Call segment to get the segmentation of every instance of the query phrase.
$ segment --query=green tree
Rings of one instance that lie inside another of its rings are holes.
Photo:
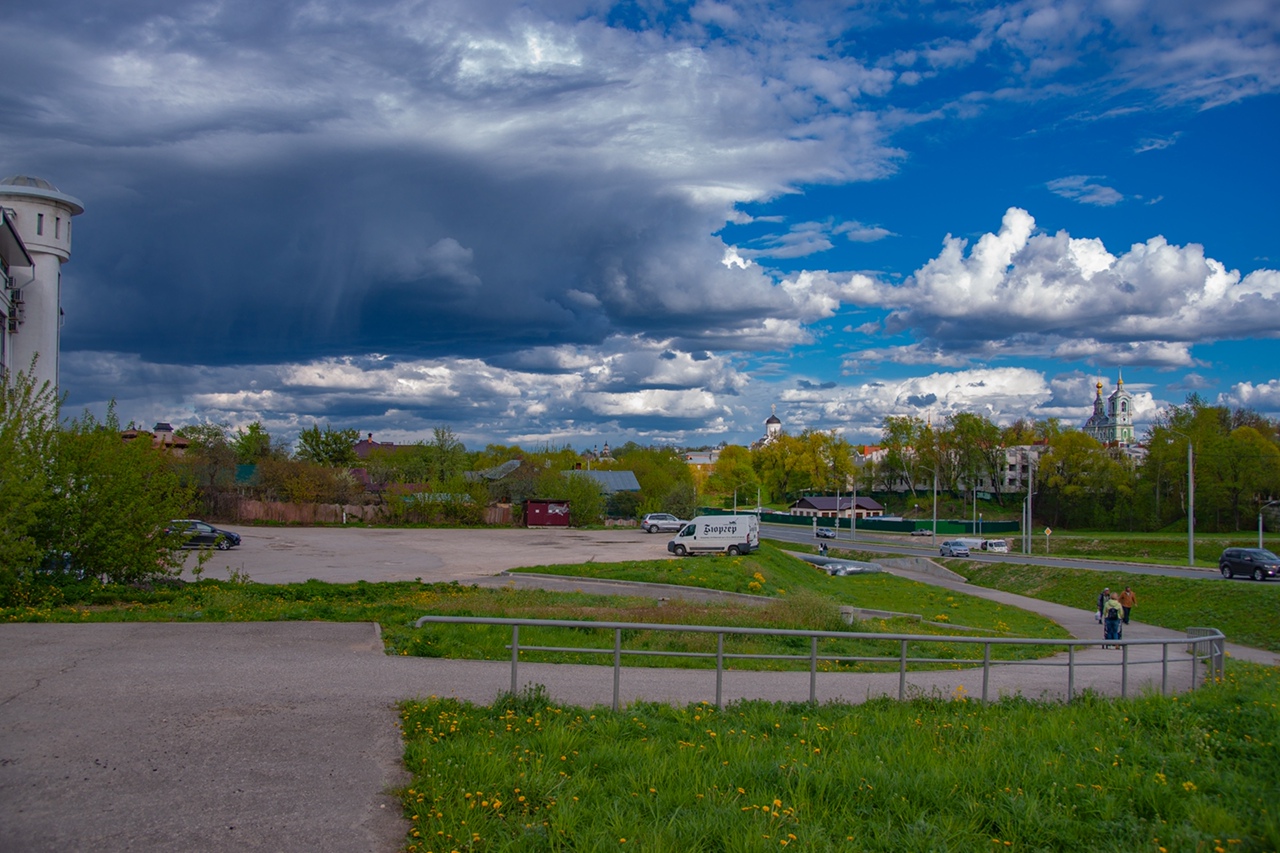
[[[237,428],[235,436],[229,440],[238,464],[255,464],[271,456],[280,454],[278,448],[273,445],[271,436],[260,421],[255,421],[246,428]]]
[[[914,498],[921,478],[921,463],[918,449],[924,441],[925,424],[922,419],[914,416],[890,416],[885,418],[882,430],[881,443],[885,450],[879,478],[887,490],[895,490],[898,485],[904,486]],[[932,479],[932,470],[928,476]]]
[[[8,596],[25,573],[40,563],[41,547],[36,537],[38,521],[50,498],[47,479],[47,461],[51,459],[57,436],[60,401],[49,383],[37,386],[33,378],[34,362],[31,370],[14,373],[0,371],[0,600]]]
[[[1087,527],[1114,524],[1114,512],[1118,496],[1131,480],[1127,475],[1127,463],[1118,459],[1096,440],[1078,430],[1063,430],[1049,440],[1049,448],[1041,458],[1036,474],[1041,494],[1036,511],[1049,518],[1051,524],[1072,527]]]
[[[430,481],[438,485],[458,477],[466,470],[467,457],[466,448],[448,426],[436,426],[433,431],[433,440],[424,448],[428,467],[427,474]]]
[[[535,493],[532,497],[549,500],[567,500],[570,505],[570,524],[576,527],[602,523],[605,517],[606,503],[604,496],[597,482],[589,477],[576,475],[572,470],[568,472],[546,468],[536,478]]]
[[[311,428],[302,431],[299,435],[295,456],[300,460],[328,467],[335,467],[354,464],[356,460],[354,445],[358,439],[358,430],[354,429],[333,430],[327,423],[322,431],[318,425],[314,424]]]
[[[804,447],[798,439],[783,432],[775,439],[754,452],[753,463],[759,478],[773,503],[786,503],[799,496],[811,486],[811,479],[804,462]]]
[[[683,497],[687,492],[696,495],[693,471],[680,453],[670,447],[645,447],[630,441],[614,452],[613,462],[598,466],[614,470],[631,470],[641,486],[640,500],[633,506],[633,514],[640,515],[650,512],[664,511],[680,514],[670,503],[673,495],[685,505],[696,503],[696,496],[691,501]]]
[[[71,565],[117,583],[137,582],[176,573],[182,563],[177,535],[159,535],[170,520],[189,515],[195,493],[183,485],[167,454],[144,441],[123,442],[113,403],[101,423],[87,412],[58,431],[49,470],[49,484],[53,498],[41,512],[38,538],[44,551],[67,555]]]
[[[754,504],[760,487],[760,480],[752,464],[752,455],[749,449],[741,446],[731,445],[722,448],[714,464],[712,472],[706,481],[705,488],[709,493],[719,496],[726,507],[736,494],[737,505]]]
[[[180,427],[175,433],[190,442],[183,458],[183,464],[197,484],[207,503],[211,505],[216,494],[234,487],[237,454],[228,437],[229,423],[204,422]]]

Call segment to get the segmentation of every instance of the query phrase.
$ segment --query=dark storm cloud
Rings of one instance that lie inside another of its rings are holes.
[[[810,185],[889,177],[905,155],[887,140],[891,130],[920,120],[912,101],[890,101],[932,74],[973,65],[994,38],[1028,61],[1069,57],[1077,39],[1106,32],[1103,8],[1083,3],[1082,35],[1045,40],[1026,3],[974,14],[963,5],[928,28],[953,31],[917,52],[878,47],[864,30],[887,16],[906,26],[916,11],[815,2],[682,4],[484,0],[326,0],[35,4],[21,0],[0,17],[0,171],[45,176],[86,203],[64,279],[64,383],[76,405],[116,398],[155,419],[264,419],[283,432],[329,418],[402,434],[447,421],[476,436],[556,438],[619,429],[640,437],[691,432],[752,438],[774,391],[749,389],[788,373],[749,356],[780,353],[815,340],[809,326],[852,303],[901,312],[900,293],[915,289],[920,307],[903,311],[896,326],[938,340],[914,356],[923,364],[948,343],[944,302],[920,275],[895,293],[864,275],[851,284],[753,266],[716,236],[744,203],[760,203]],[[1208,103],[1271,85],[1269,42],[1255,37],[1237,53],[1247,86],[1213,90],[1185,59],[1174,100]],[[874,238],[843,211],[829,219],[832,234]],[[945,254],[931,265],[940,290],[964,271]],[[803,379],[795,387],[816,397],[839,389]],[[1178,32],[1205,32],[1198,12]],[[1179,357],[1156,346],[1148,356],[1168,362]],[[1000,86],[1022,74],[997,68]],[[1123,37],[1140,50],[1136,24]],[[1060,323],[1068,340],[1080,317]]]

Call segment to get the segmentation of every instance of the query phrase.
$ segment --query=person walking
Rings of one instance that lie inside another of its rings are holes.
[[[1121,622],[1123,609],[1119,602],[1119,594],[1111,593],[1104,606],[1103,618],[1104,622],[1104,640],[1120,640],[1122,636]],[[1120,647],[1113,645],[1104,645],[1104,648],[1116,649]]]
[[[1125,626],[1129,624],[1131,611],[1136,602],[1136,597],[1130,587],[1126,586],[1120,594],[1118,599],[1123,611],[1122,621]]]
[[[1098,597],[1095,617],[1098,624],[1103,624],[1104,611],[1106,603],[1110,598],[1110,589],[1105,587]]]

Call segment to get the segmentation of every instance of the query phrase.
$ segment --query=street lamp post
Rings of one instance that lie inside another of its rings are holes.
[[[978,515],[978,528],[979,538],[982,538],[982,530],[983,514],[980,512]]]
[[[1194,567],[1194,533],[1195,517],[1194,464],[1193,445],[1189,436],[1188,437],[1188,498],[1188,567]]]
[[[932,532],[932,542],[935,547],[937,543],[937,500],[938,478],[936,463],[933,474],[933,509]]]
[[[1264,547],[1263,538],[1263,514],[1265,509],[1270,506],[1280,503],[1280,499],[1276,499],[1268,502],[1260,506],[1258,516],[1258,548],[1261,549]]]

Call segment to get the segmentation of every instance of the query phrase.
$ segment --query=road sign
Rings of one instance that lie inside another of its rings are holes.
[[[1044,531],[1044,535],[1049,536],[1053,533],[1052,532],[1051,528],[1046,527]]]

